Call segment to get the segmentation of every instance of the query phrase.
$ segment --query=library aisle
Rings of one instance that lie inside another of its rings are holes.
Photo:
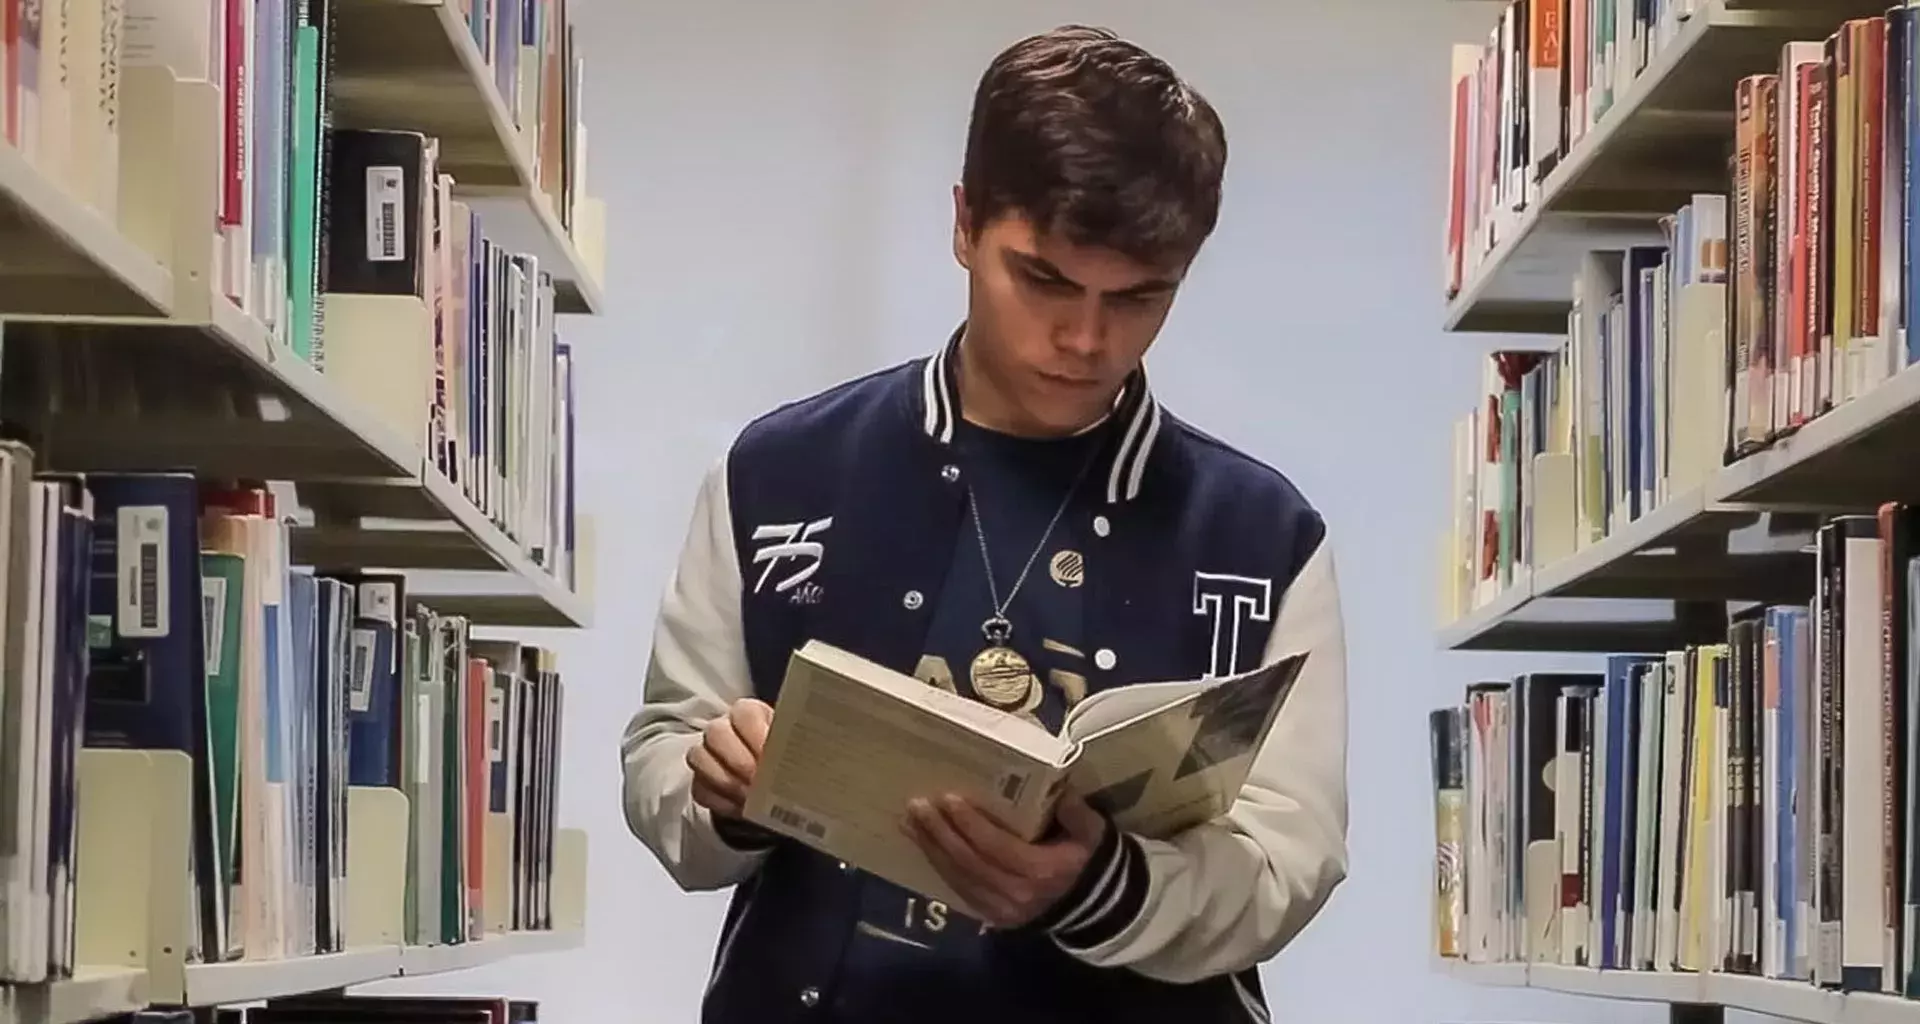
[[[1557,669],[1476,681],[1429,718],[1436,846],[1432,947],[1438,969],[1460,979],[1670,1005],[1674,1021],[1719,1021],[1729,1007],[1822,1024],[1920,1023],[1920,634],[1920,259],[1920,8],[1884,0],[1676,0],[1631,6],[1607,0],[1517,0],[1493,13],[1485,41],[1453,49],[1444,324],[1450,332],[1519,334],[1485,358],[1479,395],[1462,395],[1440,555],[1440,641],[1446,649],[1553,653]]]
[[[402,1004],[412,1019],[538,1021],[538,1004],[504,997],[386,997],[350,991],[363,983],[444,973],[581,946],[585,932],[586,833],[557,820],[564,674],[554,651],[524,640],[526,630],[592,624],[593,521],[575,502],[576,351],[564,340],[566,316],[602,313],[605,210],[587,186],[581,68],[564,0],[82,0],[0,3],[0,588],[0,1024],[77,1024],[93,1020],[277,1022],[373,1017]]]

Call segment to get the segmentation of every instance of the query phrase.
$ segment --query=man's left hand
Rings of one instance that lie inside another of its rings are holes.
[[[1061,829],[1057,837],[1033,844],[1009,831],[961,797],[951,795],[937,800],[917,799],[911,802],[902,829],[919,845],[940,875],[991,926],[1004,929],[1020,928],[1043,915],[1074,887],[1112,826],[1077,795],[1069,793],[1062,797],[1055,814]]]

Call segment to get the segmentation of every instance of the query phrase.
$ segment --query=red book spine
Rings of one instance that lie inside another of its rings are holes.
[[[232,227],[241,224],[244,188],[246,180],[245,141],[247,68],[245,59],[249,34],[248,0],[226,0],[225,81],[225,146],[219,212],[221,225]]]
[[[0,67],[7,71],[0,85],[0,137],[15,147],[21,146],[20,76],[20,6],[23,0],[0,0],[0,48],[4,48],[5,59],[0,61]]]

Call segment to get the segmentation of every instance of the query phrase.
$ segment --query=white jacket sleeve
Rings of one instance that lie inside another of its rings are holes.
[[[1053,940],[1070,954],[1097,966],[1125,968],[1177,984],[1239,971],[1272,958],[1316,915],[1347,872],[1346,711],[1344,631],[1329,541],[1324,538],[1282,598],[1265,656],[1267,664],[1295,651],[1309,652],[1295,686],[1256,758],[1240,797],[1224,817],[1162,842],[1131,835],[1107,846],[1111,857],[1091,869],[1084,899],[1054,918]]]
[[[747,877],[765,853],[728,844],[716,832],[711,814],[691,800],[692,771],[685,761],[707,722],[724,714],[734,700],[751,695],[751,685],[742,627],[740,566],[733,536],[724,459],[707,473],[696,498],[691,524],[679,561],[661,601],[645,682],[642,706],[627,725],[622,744],[624,811],[629,828],[654,854],[683,890],[722,889]]]

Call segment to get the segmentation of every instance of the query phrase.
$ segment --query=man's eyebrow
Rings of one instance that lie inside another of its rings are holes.
[[[1013,261],[1032,272],[1056,281],[1076,287],[1085,287],[1075,281],[1048,260],[1036,255],[1009,249],[1006,255]]]
[[[1006,256],[1032,272],[1062,284],[1085,290],[1085,286],[1070,277],[1049,261],[1040,256],[1009,249]],[[1106,294],[1127,297],[1136,297],[1167,292],[1177,287],[1177,281],[1166,278],[1151,278]]]

